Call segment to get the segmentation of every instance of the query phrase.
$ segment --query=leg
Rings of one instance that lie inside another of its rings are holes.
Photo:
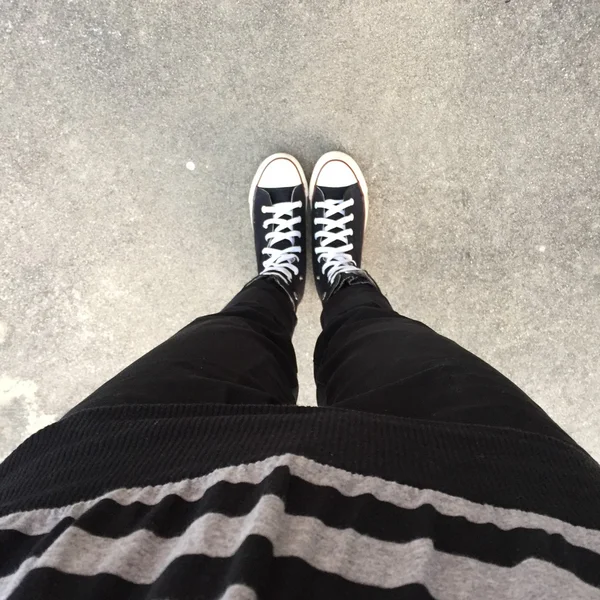
[[[448,339],[437,334],[425,325],[401,316],[395,312],[369,276],[361,268],[362,247],[369,206],[367,184],[359,166],[350,156],[334,151],[321,157],[315,167],[309,189],[314,238],[313,249],[313,267],[317,289],[324,306],[322,318],[323,332],[318,341],[315,353],[315,374],[319,404],[375,412],[399,417],[506,427],[541,433],[562,439],[571,440],[524,392],[486,363]]]
[[[252,281],[219,313],[199,318],[125,369],[101,387],[69,413],[100,406],[128,403],[199,403],[294,404],[297,393],[296,362],[291,337],[296,321],[294,309],[289,297],[279,284],[271,277],[261,277]]]
[[[543,434],[569,441],[569,437],[518,387],[485,362],[450,340],[438,334],[423,324],[401,316],[395,312],[381,292],[373,284],[344,285],[325,303],[322,316],[323,332],[318,340],[315,355],[315,376],[317,383],[319,404],[368,411],[399,417],[506,427]]]
[[[219,313],[197,319],[174,336],[138,360],[96,391],[69,413],[99,406],[119,404],[182,403],[284,404],[296,403],[297,391],[296,363],[291,337],[296,322],[295,309],[303,294],[306,270],[304,220],[306,197],[306,183],[303,171],[297,160],[289,155],[277,154],[269,157],[260,165],[252,183],[249,197],[259,276],[248,285]]]

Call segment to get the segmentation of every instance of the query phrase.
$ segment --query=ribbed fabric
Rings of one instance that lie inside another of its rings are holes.
[[[0,467],[0,514],[35,508],[58,506],[94,497],[114,488],[156,484],[205,474],[219,467],[250,462],[285,453],[299,454],[353,472],[394,480],[413,486],[432,488],[479,502],[534,511],[588,527],[600,527],[600,477],[596,463],[581,448],[542,435],[475,425],[453,425],[379,416],[358,411],[320,408],[169,404],[145,406],[122,406],[84,410],[44,429],[21,445]]]
[[[442,426],[335,409],[198,406],[174,406],[105,408],[82,411],[35,435],[6,460],[1,471],[4,516],[0,516],[0,598],[18,600],[27,598],[148,599],[228,598],[246,600],[257,598],[413,598],[455,600],[470,597],[506,600],[597,598],[600,594],[600,531],[598,527],[598,477],[592,461],[576,447],[544,436],[470,426]],[[410,460],[421,449],[418,461]]]
[[[111,600],[312,598],[460,600],[467,598],[519,600],[600,597],[600,468],[525,393],[480,359],[425,326],[397,314],[373,285],[341,288],[326,305],[314,362],[320,408],[294,407],[297,378],[291,336],[295,319],[288,297],[268,280],[260,279],[245,288],[221,313],[200,318],[121,372],[60,420],[27,440],[0,466],[0,600],[75,598]]]

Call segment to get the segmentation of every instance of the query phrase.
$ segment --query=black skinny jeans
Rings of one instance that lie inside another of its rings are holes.
[[[504,427],[539,433],[567,441],[572,441],[523,391],[485,362],[423,324],[399,315],[377,288],[368,284],[344,286],[330,298],[324,307],[321,320],[323,329],[316,346],[314,364],[318,404],[379,413],[395,417]],[[289,299],[280,287],[269,278],[259,278],[249,284],[219,313],[199,318],[125,369],[71,411],[75,412],[90,407],[136,402],[140,404],[161,403],[294,404],[297,396],[297,370],[292,338],[296,317]]]

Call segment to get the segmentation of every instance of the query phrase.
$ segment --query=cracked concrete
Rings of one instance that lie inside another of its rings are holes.
[[[126,3],[109,0],[56,1],[4,0],[0,6],[0,457],[33,431],[59,416],[106,379],[199,314],[215,311],[253,274],[252,238],[247,220],[246,189],[260,160],[273,151],[295,152],[307,169],[327,149],[344,149],[363,165],[371,188],[371,214],[364,262],[399,311],[424,321],[486,359],[520,385],[596,458],[600,458],[600,369],[600,173],[598,169],[600,108],[600,3],[547,0],[407,0],[306,0],[294,3],[228,0]],[[295,342],[300,361],[301,402],[313,403],[312,350],[318,331],[319,303],[311,290],[301,307]]]

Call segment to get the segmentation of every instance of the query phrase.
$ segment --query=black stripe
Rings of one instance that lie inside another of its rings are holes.
[[[253,462],[284,453],[296,454],[355,473],[368,474],[420,488],[434,489],[480,503],[540,513],[589,528],[600,528],[600,470],[596,462],[576,446],[534,434],[486,426],[423,422],[375,415],[364,412],[334,408],[177,404],[146,405],[125,403],[118,406],[86,410],[71,415],[31,437],[0,465],[0,515],[35,508],[62,506],[102,495],[114,488],[152,485],[201,476],[223,466]]]
[[[64,531],[75,520],[71,518],[65,518],[58,523],[51,531],[46,534],[34,536],[30,536],[15,530],[4,530],[0,531],[0,577],[6,576],[16,571],[22,562],[30,556],[39,556],[44,553],[47,549]]]
[[[281,493],[281,477],[289,478],[289,468],[283,467],[275,470],[258,485],[247,483],[232,484],[224,481],[218,482],[207,490],[200,499],[194,502],[189,502],[174,494],[168,495],[157,504],[149,506],[139,501],[123,506],[110,499],[103,499],[91,508],[76,521],[78,527],[92,534],[112,538],[123,537],[139,529],[146,529],[164,538],[181,536],[192,523],[206,513],[215,512],[232,517],[247,515],[256,505],[265,493]]]
[[[558,534],[550,534],[540,529],[519,528],[504,530],[492,524],[476,524],[462,517],[453,517],[440,514],[431,504],[412,509],[405,509],[377,500],[371,493],[349,498],[331,487],[317,486],[291,474],[288,467],[278,467],[259,484],[218,482],[197,501],[189,502],[176,495],[169,495],[152,507],[138,502],[123,506],[109,499],[102,500],[78,519],[77,526],[93,535],[114,538],[123,537],[139,529],[146,529],[164,538],[181,536],[193,521],[208,513],[219,513],[230,517],[243,516],[249,513],[265,494],[276,495],[284,501],[287,514],[315,517],[330,527],[340,529],[351,528],[364,535],[384,541],[403,543],[422,538],[431,538],[436,549],[451,554],[469,557],[483,562],[506,567],[514,566],[529,558],[538,558],[570,572],[591,585],[600,585],[600,555],[584,548],[571,544]]]
[[[415,600],[434,600],[423,585],[413,584],[391,589],[384,589],[350,582],[337,575],[324,572],[314,568],[301,559],[286,557],[274,557],[272,545],[266,538],[259,536],[249,536],[231,558],[212,558],[202,555],[189,555],[180,557],[171,563],[154,583],[147,585],[137,585],[112,575],[81,576],[68,574],[48,568],[37,569],[28,574],[14,593],[10,596],[10,600],[73,598],[124,600],[139,600],[143,598],[196,599],[218,599],[230,585],[243,584],[254,589],[260,599],[313,600],[331,600],[335,598],[351,598],[355,600],[396,600],[400,598]]]
[[[93,576],[81,576],[64,573],[51,568],[44,567],[35,569],[28,574],[14,592],[9,596],[9,600],[45,600],[70,599],[77,600],[81,599],[90,600],[99,599],[122,600],[142,600],[152,597],[148,595],[150,586],[132,584],[116,576],[105,574]]]
[[[463,517],[453,517],[440,514],[432,505],[424,505],[415,509],[407,509],[377,500],[371,493],[349,498],[331,487],[317,486],[291,474],[289,468],[281,466],[275,469],[260,484],[217,482],[197,502],[188,502],[177,496],[168,496],[153,507],[137,503],[123,507],[109,500],[102,501],[78,521],[78,526],[95,535],[118,538],[143,527],[162,537],[179,537],[193,521],[210,512],[215,512],[232,517],[247,515],[265,494],[276,495],[284,501],[287,514],[316,517],[328,526],[339,529],[351,528],[360,533],[380,540],[401,543],[423,538],[431,538],[436,549],[451,554],[466,556],[487,563],[508,567],[514,566],[529,558],[537,558],[569,571],[591,585],[600,585],[600,555],[570,543],[558,534],[550,534],[540,529],[519,528],[504,530],[492,524],[476,524]]]
[[[504,530],[491,523],[478,524],[461,517],[454,517],[441,514],[431,505],[427,504],[414,509],[403,508],[378,500],[369,493],[350,498],[330,487],[315,486],[297,477],[292,476],[286,501],[286,513],[298,515],[316,516],[329,526],[340,529],[350,527],[359,533],[378,539],[392,542],[401,543],[423,538],[431,538],[435,548],[445,553],[469,557],[479,561],[506,567],[512,567],[529,558],[538,558],[570,572],[591,585],[600,585],[600,555],[590,550],[571,544],[560,534],[551,534],[541,529],[519,528]]]

